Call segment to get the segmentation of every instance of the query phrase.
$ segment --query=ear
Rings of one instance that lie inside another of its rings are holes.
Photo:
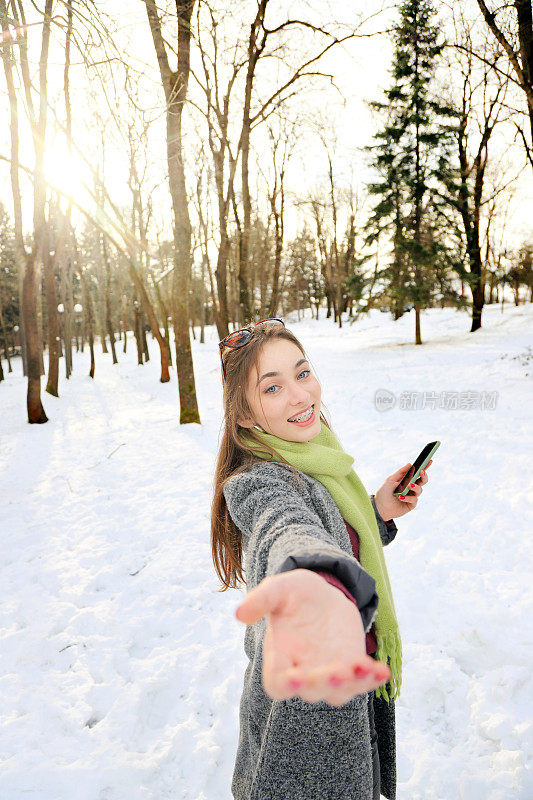
[[[247,428],[252,428],[255,424],[254,420],[252,418],[248,417],[242,417],[237,419],[237,423],[240,427]]]

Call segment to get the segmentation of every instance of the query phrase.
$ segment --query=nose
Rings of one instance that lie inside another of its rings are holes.
[[[310,403],[311,397],[309,393],[306,388],[302,386],[301,382],[292,382],[290,386],[290,391],[289,398],[291,405],[297,406],[301,406],[304,404],[309,405]]]

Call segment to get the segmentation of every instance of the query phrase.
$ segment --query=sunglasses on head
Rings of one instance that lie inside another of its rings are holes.
[[[222,357],[223,347],[228,347],[233,349],[237,349],[246,345],[252,340],[254,333],[254,329],[260,326],[268,324],[280,324],[285,327],[283,320],[276,318],[265,319],[245,328],[235,331],[222,339],[219,343],[219,349],[222,367],[223,383],[226,379],[226,373],[223,359]]]

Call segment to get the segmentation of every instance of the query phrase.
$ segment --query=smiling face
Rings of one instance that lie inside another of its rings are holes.
[[[298,347],[293,342],[280,338],[265,343],[261,349],[257,367],[250,370],[246,390],[246,398],[252,414],[250,417],[238,419],[238,424],[248,428],[258,425],[266,432],[288,441],[303,442],[308,441],[320,433],[321,427],[320,415],[321,399],[321,387],[311,371],[309,363]]]

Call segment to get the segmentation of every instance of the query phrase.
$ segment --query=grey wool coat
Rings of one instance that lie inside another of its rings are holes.
[[[262,644],[267,622],[264,618],[245,628],[244,647],[248,659],[239,711],[240,731],[231,789],[235,800],[372,800],[373,773],[368,714],[368,694],[358,695],[339,708],[322,701],[309,703],[297,697],[275,702],[265,693],[262,683]],[[374,580],[361,566],[354,556],[345,523],[331,495],[320,482],[279,462],[262,461],[229,478],[223,490],[230,515],[243,536],[244,571],[248,591],[258,585],[265,577],[298,568],[323,570],[333,573],[353,595],[362,616],[365,633],[369,630],[376,614],[378,603]],[[375,722],[380,760],[381,793],[390,800],[395,800],[396,779],[394,704],[373,696]],[[374,498],[370,495],[383,544],[388,544],[395,536],[396,526],[387,527],[375,507]]]

